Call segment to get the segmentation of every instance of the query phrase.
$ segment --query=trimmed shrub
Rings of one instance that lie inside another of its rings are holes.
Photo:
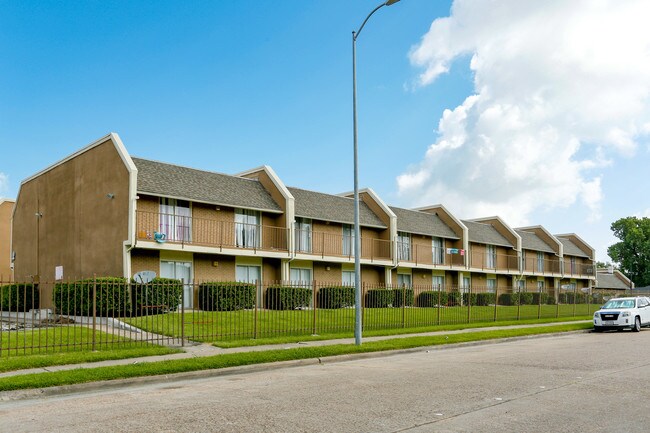
[[[393,307],[412,306],[414,305],[414,290],[411,288],[397,288],[393,289],[394,297],[392,303]]]
[[[555,297],[547,294],[546,302],[544,302],[548,305],[555,305],[556,303]]]
[[[496,297],[495,293],[485,292],[480,293],[472,293],[470,298],[472,306],[485,306],[494,305]],[[467,297],[468,293],[464,293],[463,296],[464,303],[467,304]]]
[[[443,302],[443,305],[447,304],[446,305],[451,307],[453,306],[457,306],[461,305],[461,293],[458,291],[447,292],[449,293],[442,292],[443,297],[446,293],[447,297],[446,302]]]
[[[129,315],[130,309],[129,284],[125,278],[105,277],[103,278],[89,279],[72,282],[55,284],[53,295],[55,308],[57,313],[67,315],[95,316],[106,317],[120,317]],[[93,312],[93,288],[94,284],[96,293],[95,304],[95,312]]]
[[[395,296],[393,290],[385,289],[371,289],[367,291],[365,298],[366,300],[365,306],[368,308],[385,308],[391,306]]]
[[[247,309],[253,309],[255,305],[256,293],[256,285],[251,283],[229,282],[207,282],[199,285],[198,302],[200,310],[211,311],[229,311]]]
[[[419,294],[417,300],[417,307],[434,307],[438,306],[439,298],[440,295],[440,303],[445,305],[447,297],[447,292],[429,291],[424,291]]]
[[[548,299],[549,295],[546,293],[541,292],[543,293],[536,292],[538,293],[532,293],[532,302],[531,302],[533,305],[546,304],[548,303]]]
[[[176,311],[182,300],[183,286],[182,281],[176,279],[162,278],[154,278],[150,283],[143,284],[132,282],[131,287],[132,302],[134,315],[142,315],[157,314],[167,311]]]
[[[512,293],[506,293],[499,295],[499,305],[507,306],[526,305],[534,305],[533,298],[534,293],[526,292],[516,292]]]
[[[355,305],[355,288],[347,286],[333,286],[329,287],[324,287],[319,290],[317,296],[317,302],[318,308],[327,309],[333,309],[351,307]]]
[[[585,293],[566,292],[559,294],[559,302],[562,304],[572,304],[577,303],[575,304],[587,303],[589,295]]]
[[[312,291],[310,288],[285,286],[270,286],[266,292],[266,308],[273,310],[294,310],[309,307],[311,303]]]
[[[0,286],[0,311],[27,312],[32,309],[38,309],[40,296],[38,286],[31,283],[24,284],[13,284]]]

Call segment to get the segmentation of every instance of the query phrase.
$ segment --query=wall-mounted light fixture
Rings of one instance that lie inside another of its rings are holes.
[[[115,196],[113,193],[109,193],[105,195],[110,199],[114,199],[114,195]]]

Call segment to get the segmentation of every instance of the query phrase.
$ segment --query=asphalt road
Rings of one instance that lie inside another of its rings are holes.
[[[141,385],[0,403],[0,432],[9,432],[275,432],[650,432],[650,329],[638,333],[582,333],[462,347],[425,350],[414,353],[313,365],[207,378]]]

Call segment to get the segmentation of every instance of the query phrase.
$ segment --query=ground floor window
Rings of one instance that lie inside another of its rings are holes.
[[[312,287],[312,269],[306,268],[290,268],[290,279],[292,284],[302,287]]]
[[[356,272],[352,271],[343,270],[342,273],[342,285],[348,286],[352,286],[355,285],[355,273]]]
[[[442,290],[444,287],[445,283],[444,278],[444,276],[434,276],[436,275],[432,276],[432,286],[434,290]]]
[[[191,308],[193,305],[193,291],[191,283],[192,275],[192,262],[176,261],[160,261],[160,278],[169,278],[183,281],[184,285],[184,289],[182,306],[185,308]]]
[[[236,265],[236,281],[240,282],[251,283],[255,284],[259,281],[261,281],[261,266],[255,265]]]

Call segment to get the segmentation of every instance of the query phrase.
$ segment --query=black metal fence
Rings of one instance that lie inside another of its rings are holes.
[[[145,344],[182,345],[189,341],[212,342],[227,340],[265,338],[295,335],[353,333],[355,320],[355,295],[353,287],[317,281],[302,283],[271,282],[267,283],[244,283],[216,281],[187,283],[177,280],[157,278],[145,285],[120,278],[95,278],[83,280],[47,284],[17,283],[0,285],[0,310],[2,326],[0,333],[0,356],[75,350],[95,350],[136,346]],[[533,291],[508,287],[503,288],[431,286],[391,287],[365,284],[362,288],[362,322],[364,330],[381,330],[395,328],[424,328],[438,325],[584,316],[591,315],[612,293],[594,291],[586,293],[579,289],[566,290],[550,288]]]

